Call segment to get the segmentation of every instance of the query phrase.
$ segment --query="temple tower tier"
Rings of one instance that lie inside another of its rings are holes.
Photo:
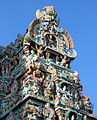
[[[53,6],[45,6],[42,12],[39,10],[37,10],[36,15],[37,19],[33,20],[30,24],[24,35],[18,34],[15,43],[11,43],[5,48],[0,45],[0,119],[3,120],[97,120],[93,113],[93,106],[91,102],[89,97],[82,94],[83,87],[81,85],[78,72],[71,70],[70,63],[76,58],[77,54],[73,47],[73,42],[71,37],[67,31],[59,26],[60,19],[56,20],[57,14]]]

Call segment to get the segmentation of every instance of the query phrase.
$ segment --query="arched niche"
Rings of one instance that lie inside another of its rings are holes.
[[[77,114],[74,112],[70,112],[69,115],[68,120],[76,120],[77,118]]]
[[[57,50],[58,46],[58,41],[56,37],[48,32],[44,33],[44,43],[43,41],[44,45],[49,46],[49,47]]]

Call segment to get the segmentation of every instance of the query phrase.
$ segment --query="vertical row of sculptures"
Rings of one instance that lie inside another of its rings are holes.
[[[0,103],[0,114],[1,112],[0,118],[8,120],[39,120],[57,120],[57,119],[61,120],[76,119],[81,120],[84,115],[84,111],[89,116],[93,116],[92,109],[89,97],[83,95],[81,92],[83,90],[82,86],[79,82],[79,75],[77,71],[72,71],[70,65],[71,61],[75,58],[77,54],[75,50],[73,50],[73,44],[72,39],[66,30],[63,30],[59,25],[59,19],[57,22],[56,18],[57,14],[53,6],[47,6],[43,8],[44,11],[37,10],[36,14],[37,18],[31,22],[24,37],[19,34],[16,40],[15,44],[11,44],[5,48],[2,48],[2,52],[0,57],[1,61],[2,76],[0,76]],[[77,112],[78,110],[82,115],[81,117]],[[70,49],[72,49],[72,53],[69,52]]]
[[[10,112],[9,116],[8,119],[12,119],[12,117],[13,113],[9,111],[14,107],[22,100],[22,96],[19,90],[19,81],[17,81],[16,77],[20,74],[19,70],[21,65],[22,65],[21,60],[22,62],[21,55],[23,55],[23,49],[22,51],[23,43],[23,36],[19,34],[17,34],[17,39],[15,40],[15,44],[11,43],[9,43],[11,44],[5,47],[7,48],[1,47],[0,56],[0,63],[1,61],[0,68],[1,68],[0,75],[1,75],[0,78],[0,118],[3,119],[2,117],[5,116],[8,111]]]

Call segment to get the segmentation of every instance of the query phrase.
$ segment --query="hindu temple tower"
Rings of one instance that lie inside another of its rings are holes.
[[[0,46],[0,119],[3,120],[97,120],[93,113],[92,105],[89,97],[82,94],[83,87],[80,83],[79,75],[77,71],[73,71],[69,64],[75,59],[78,53],[73,49],[73,42],[71,37],[68,32],[64,29],[59,26],[60,19],[56,20],[57,14],[53,6],[47,6],[43,8],[43,11],[37,10],[36,15],[37,19],[33,20],[30,24],[24,35],[18,34],[15,43],[11,43],[5,47]],[[71,48],[72,52],[69,52]]]

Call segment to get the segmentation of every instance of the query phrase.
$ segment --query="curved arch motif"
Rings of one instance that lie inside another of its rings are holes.
[[[58,51],[58,41],[56,40],[58,40],[57,37],[49,32],[42,32],[42,36],[45,37],[47,36],[45,35],[51,35],[55,38],[57,39],[55,40],[57,43],[56,44],[56,48]],[[47,45],[47,41],[43,41],[45,42],[45,45]],[[55,45],[55,44],[54,43],[54,45]]]
[[[72,53],[69,52],[69,50],[66,54],[67,56],[71,58],[75,58],[77,56],[77,52],[73,49],[72,48]]]
[[[33,29],[33,32],[36,36],[37,34],[37,29],[40,27],[44,29],[44,27],[40,24],[36,24]]]
[[[73,42],[71,37],[65,29],[63,31],[62,28],[57,24],[56,20],[52,21],[52,19],[48,19],[47,15],[45,18],[44,15],[45,17],[44,13],[47,14],[50,12],[49,9],[45,9],[48,10],[45,12],[45,11],[41,12],[39,10],[36,12],[36,16],[37,14],[38,16],[37,15],[38,19],[33,20],[29,26],[27,35],[25,37],[24,42],[25,40],[29,42],[33,41],[40,45],[40,44],[44,46],[45,45],[47,45],[48,47],[48,45],[64,55],[64,54],[71,58],[75,58],[77,55],[76,51],[71,48],[75,47],[73,46]],[[48,37],[48,42],[46,41],[45,37],[47,34],[53,36],[55,40],[53,40],[51,39],[51,43],[49,44],[48,44],[50,41]],[[72,49],[72,53],[69,52],[69,49]],[[52,12],[52,17],[54,15]],[[54,12],[54,9],[53,10]],[[52,44],[54,45],[51,45]]]
[[[65,29],[64,30],[64,34],[68,41],[69,45],[69,49],[72,49],[74,47],[73,42],[71,37]]]
[[[38,19],[36,19],[32,21],[29,26],[28,31],[28,32],[32,32],[33,34],[33,30],[35,26],[35,25],[40,23]]]
[[[64,39],[66,45],[66,49],[69,49],[69,43],[65,35],[64,34],[60,34]],[[60,40],[62,41],[61,38]]]

